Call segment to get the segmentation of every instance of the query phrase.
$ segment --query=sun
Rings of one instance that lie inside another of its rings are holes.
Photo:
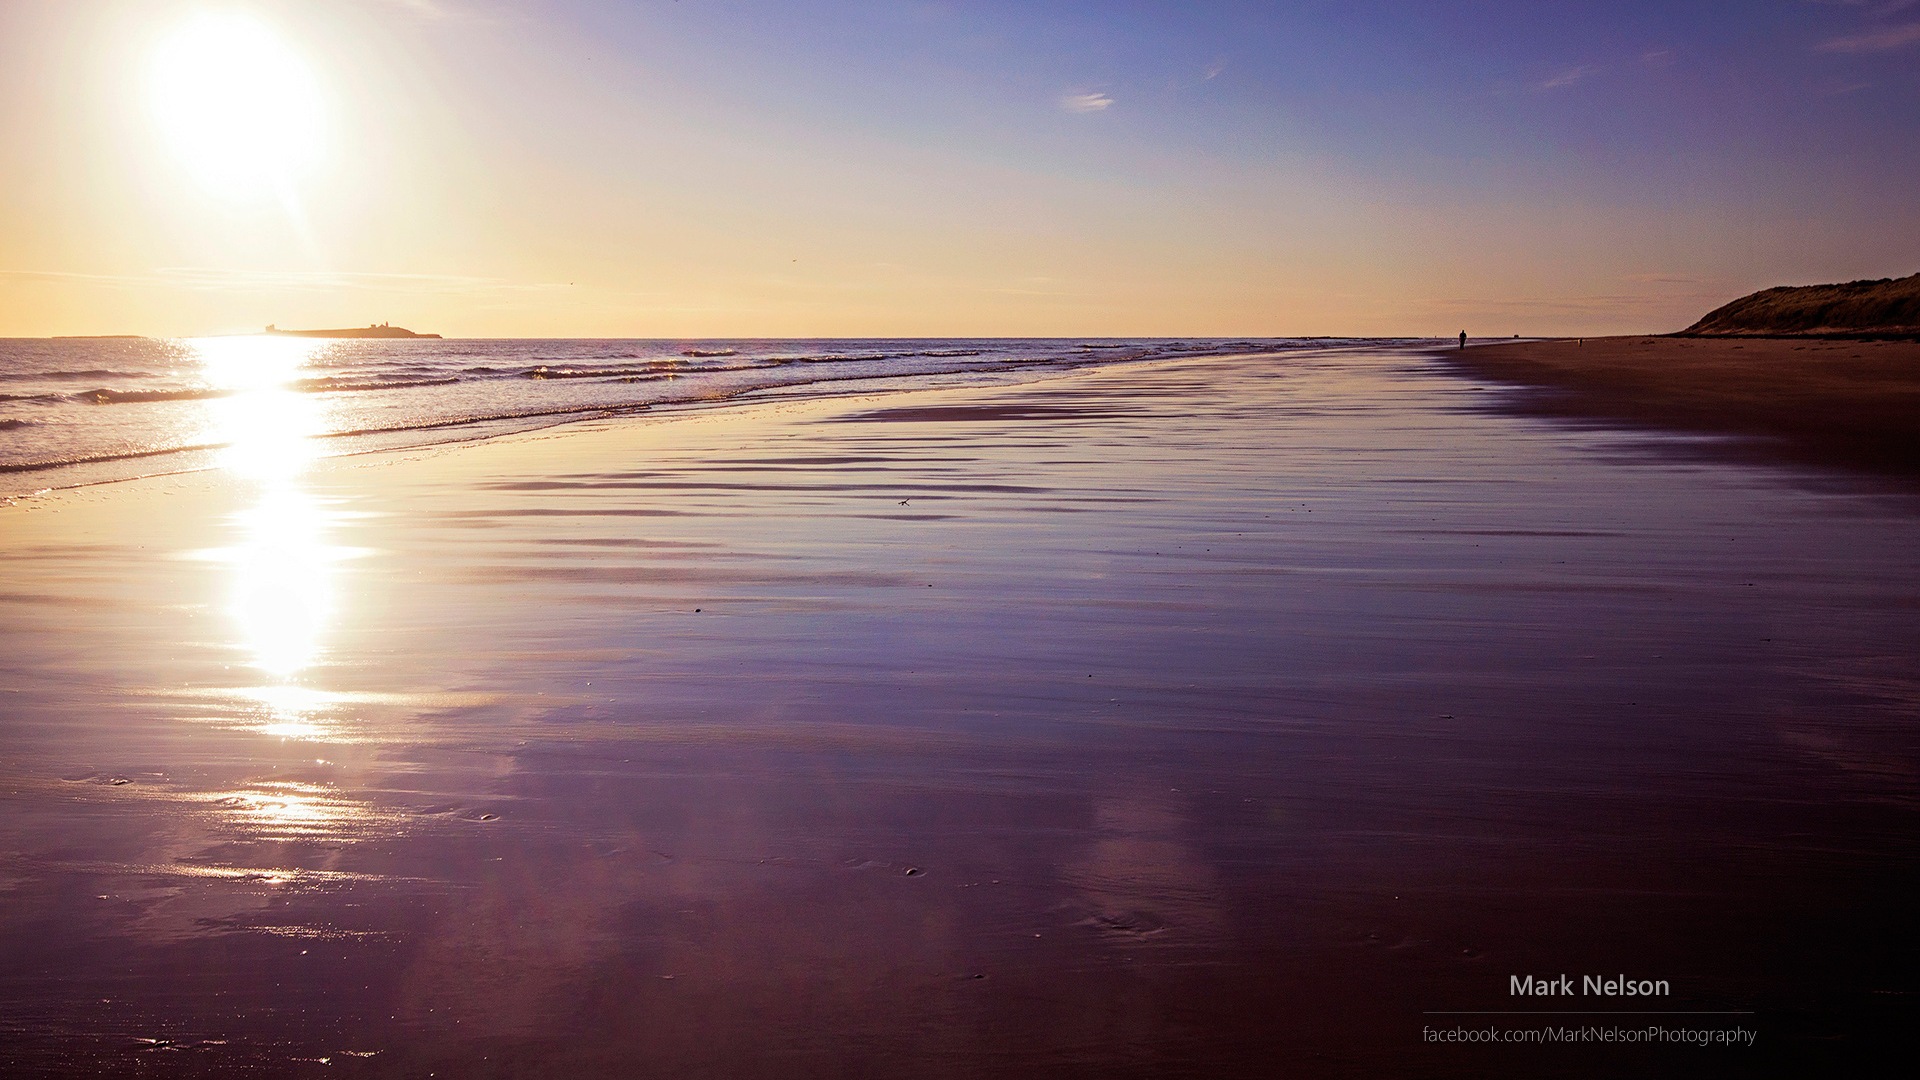
[[[209,12],[196,15],[158,43],[150,61],[149,103],[158,130],[189,172],[215,193],[230,196],[285,194],[295,180],[318,163],[324,131],[324,107],[319,85],[306,61],[266,24],[241,12]]]

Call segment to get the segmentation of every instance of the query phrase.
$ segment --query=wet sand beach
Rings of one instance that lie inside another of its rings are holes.
[[[264,433],[220,470],[52,493],[0,510],[0,1062],[11,1075],[639,1076],[718,1077],[1735,1075],[1824,1065],[1894,1040],[1915,1018],[1911,897],[1919,881],[1920,519],[1907,496],[1797,466],[1701,461],[1688,438],[1489,412],[1489,388],[1419,350],[1359,349],[1124,365],[1018,386],[767,404],[582,425],[432,451],[313,460]],[[1543,1022],[1479,1014],[1515,1009],[1511,976],[1565,974],[1668,980],[1658,1001],[1586,998],[1566,1008],[1672,1010],[1674,1026],[1757,1030],[1755,1045],[1444,1045],[1425,1029]]]
[[[1460,369],[1478,376],[1528,385],[1533,391],[1512,401],[1531,414],[1619,422],[1733,436],[1720,450],[1757,460],[1784,460],[1836,466],[1907,478],[1920,478],[1920,340],[1852,340],[1834,337],[1723,337],[1651,336],[1553,340],[1475,345],[1448,355]]]

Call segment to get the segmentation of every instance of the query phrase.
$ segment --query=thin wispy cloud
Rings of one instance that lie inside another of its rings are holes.
[[[451,14],[449,8],[440,0],[383,0],[388,6],[400,8],[420,17],[435,19],[446,18]]]
[[[141,285],[151,283],[151,277],[44,270],[0,270],[0,279],[19,281],[76,282],[109,286]]]
[[[1661,315],[1678,305],[1692,305],[1723,296],[1721,291],[1674,291],[1653,293],[1624,293],[1554,297],[1520,297],[1497,299],[1458,297],[1430,297],[1413,300],[1414,306],[1437,317],[1453,319],[1464,317],[1592,317]]]
[[[187,288],[222,290],[241,288],[272,289],[342,289],[440,293],[474,293],[544,291],[568,287],[560,283],[523,283],[489,278],[455,275],[337,271],[234,271],[200,268],[160,268],[153,275],[167,283]]]
[[[523,283],[497,279],[451,275],[337,271],[261,271],[182,267],[170,267],[137,274],[95,274],[40,270],[0,270],[0,279],[79,282],[110,287],[168,287],[204,291],[295,290],[376,290],[389,292],[478,294],[482,293],[544,291],[568,288],[563,283]]]
[[[1672,49],[1656,48],[1644,51],[1640,58],[1642,63],[1651,67],[1661,67],[1670,66],[1675,60],[1675,53]]]
[[[505,16],[490,5],[482,3],[478,6],[471,0],[362,0],[374,7],[395,11],[422,22],[445,22],[486,25],[500,22]]]
[[[1538,90],[1552,90],[1571,86],[1598,74],[1601,69],[1593,65],[1581,65],[1561,72],[1539,83]]]
[[[1109,108],[1114,102],[1110,96],[1101,92],[1087,92],[1083,93],[1069,93],[1062,96],[1059,102],[1061,108],[1067,112],[1083,114],[1103,111]]]
[[[1920,43],[1920,21],[1903,24],[1831,39],[1816,46],[1816,51],[1849,54],[1890,51]]]
[[[1223,58],[1210,63],[1195,76],[1178,75],[1169,77],[1166,83],[1168,91],[1175,94],[1200,86],[1215,79],[1225,72],[1229,65],[1227,60]]]

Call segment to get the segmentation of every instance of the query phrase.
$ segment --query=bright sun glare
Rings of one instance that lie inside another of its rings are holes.
[[[332,567],[340,551],[327,540],[329,512],[300,479],[319,453],[314,441],[326,424],[313,395],[300,392],[294,384],[322,346],[311,339],[237,336],[193,341],[209,385],[226,393],[208,400],[209,440],[226,446],[217,460],[234,476],[254,487],[255,503],[235,517],[239,543],[227,553],[234,570],[231,610],[255,666],[274,681],[253,692],[273,714],[278,734],[311,737],[321,729],[306,719],[318,697],[295,683],[299,675],[319,662],[333,604]]]
[[[325,112],[318,83],[304,60],[268,26],[243,13],[200,13],[161,41],[153,54],[148,101],[163,135],[188,169],[213,191],[230,196],[270,194],[285,196],[292,181],[318,161]]]

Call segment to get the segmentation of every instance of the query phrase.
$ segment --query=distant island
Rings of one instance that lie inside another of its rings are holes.
[[[1680,336],[1801,337],[1877,337],[1920,338],[1920,273],[1905,278],[1865,280],[1839,284],[1774,287],[1751,294],[1713,310],[1682,332]]]
[[[402,327],[395,327],[384,322],[361,328],[305,330],[291,330],[281,329],[271,323],[261,332],[266,335],[312,338],[439,339],[442,335],[417,333]]]

